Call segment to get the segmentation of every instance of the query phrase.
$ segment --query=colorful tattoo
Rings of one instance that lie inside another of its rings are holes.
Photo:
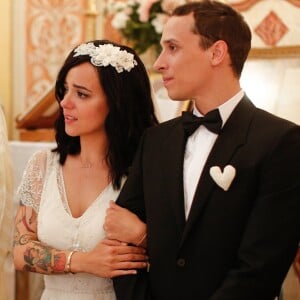
[[[24,253],[24,260],[26,263],[23,270],[32,270],[36,271],[41,270],[47,273],[60,272],[64,271],[66,261],[66,257],[65,253],[61,252],[57,252],[52,248],[47,246],[41,245],[31,246],[33,247],[28,247]]]
[[[34,233],[35,232],[31,229],[30,228],[27,223],[25,215],[23,218],[22,216],[22,222],[26,229],[30,232]]]
[[[23,270],[33,272],[45,273],[49,274],[54,273],[64,272],[65,268],[66,260],[66,254],[38,241],[37,238],[36,226],[37,224],[37,216],[33,209],[28,207],[22,206],[20,210],[16,219],[15,225],[14,242],[14,246],[23,246],[25,250],[23,258],[24,262]]]

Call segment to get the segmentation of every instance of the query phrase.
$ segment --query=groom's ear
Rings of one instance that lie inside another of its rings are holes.
[[[225,58],[228,54],[228,47],[226,42],[222,40],[217,40],[210,48],[210,56],[211,62],[213,66],[219,65]]]

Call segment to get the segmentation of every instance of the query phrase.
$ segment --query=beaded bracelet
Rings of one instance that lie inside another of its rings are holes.
[[[71,259],[73,255],[76,251],[74,250],[70,252],[67,258],[67,262],[66,263],[64,272],[67,273],[69,273],[76,274],[72,272],[71,269]]]

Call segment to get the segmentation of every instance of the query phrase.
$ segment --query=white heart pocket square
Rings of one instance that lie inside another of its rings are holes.
[[[216,183],[216,184],[224,190],[227,191],[229,188],[236,174],[236,172],[235,168],[231,165],[228,165],[224,167],[224,169],[223,174],[220,168],[221,167],[215,166],[211,167],[210,170],[210,174],[212,178]]]

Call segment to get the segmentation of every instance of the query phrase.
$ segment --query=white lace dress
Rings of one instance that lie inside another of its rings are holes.
[[[72,217],[66,197],[62,172],[62,169],[58,162],[58,155],[49,151],[39,151],[33,155],[29,161],[24,173],[22,180],[17,192],[17,196],[23,204],[34,208],[38,215],[38,240],[59,249],[88,251],[94,248],[99,241],[105,237],[105,233],[103,229],[103,224],[106,210],[110,200],[115,200],[120,192],[113,189],[111,184],[105,188],[81,217],[77,218]],[[116,300],[111,279],[97,277],[84,273],[73,274],[44,275],[45,289],[41,298],[43,300],[97,300]]]

